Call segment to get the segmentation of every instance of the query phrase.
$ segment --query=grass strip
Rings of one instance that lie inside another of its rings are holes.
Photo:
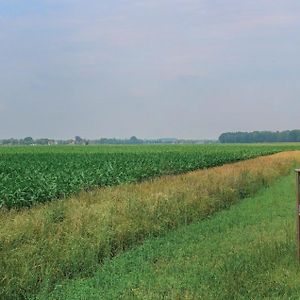
[[[300,299],[300,268],[296,258],[295,225],[294,211],[295,207],[295,190],[294,173],[277,182],[269,188],[264,190],[254,197],[245,200],[227,210],[218,213],[211,218],[198,223],[183,227],[170,233],[164,237],[151,239],[135,249],[122,254],[113,260],[107,262],[91,279],[70,281],[57,286],[50,299],[70,299],[74,300],[95,299]],[[48,299],[49,295],[41,294],[39,299]]]

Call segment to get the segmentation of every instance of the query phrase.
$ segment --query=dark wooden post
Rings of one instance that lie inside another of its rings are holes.
[[[300,263],[300,169],[296,169],[295,172],[296,170],[296,230],[297,248],[297,255],[299,263]]]

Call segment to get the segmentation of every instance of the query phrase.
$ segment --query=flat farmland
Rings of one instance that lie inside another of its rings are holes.
[[[8,209],[15,208],[29,207],[35,204],[59,198],[63,198],[81,191],[94,189],[98,187],[118,185],[124,183],[138,182],[164,175],[178,174],[195,170],[218,166],[229,163],[287,150],[294,150],[300,148],[297,144],[275,144],[271,145],[159,145],[125,146],[58,146],[7,147],[0,147],[0,206]]]
[[[144,171],[143,166],[158,170],[147,177],[132,178],[133,183],[126,179],[107,184],[116,186],[96,188],[102,184],[92,186],[88,180],[86,189],[93,189],[85,192],[84,185],[73,191],[75,194],[60,200],[46,202],[44,196],[31,203],[31,209],[6,209],[23,206],[4,206],[0,211],[0,299],[36,299],[36,295],[41,295],[41,299],[58,299],[49,295],[53,290],[59,288],[69,280],[91,277],[108,261],[151,238],[162,236],[180,227],[213,217],[216,212],[226,209],[264,188],[271,186],[277,179],[288,174],[300,164],[300,151],[283,151],[296,149],[298,145],[227,146],[215,145],[213,146],[181,146],[112,147],[88,147],[2,148],[1,161],[6,162],[5,167],[12,166],[11,189],[20,190],[16,186],[19,180],[23,180],[23,187],[31,187],[31,194],[35,195],[35,182],[42,182],[38,176],[48,176],[57,185],[74,180],[75,170],[67,171],[66,166],[77,167],[83,178],[86,171],[90,169],[90,178],[94,178],[101,159],[113,166],[113,158],[118,157],[114,171],[122,166],[127,175],[140,163],[140,172]],[[46,179],[41,186],[47,196],[49,184]],[[166,160],[173,167],[162,170],[162,166],[168,166]],[[127,165],[121,159],[132,158]],[[113,179],[116,173],[110,172],[109,176]],[[193,168],[203,169],[186,173]],[[208,168],[220,164],[226,164],[220,167]],[[162,175],[184,173],[184,174],[168,176]],[[16,205],[21,200],[15,196]],[[108,175],[100,170],[98,174]],[[32,205],[43,201],[42,205]],[[2,171],[6,176],[11,173]],[[264,156],[248,160],[256,156]],[[13,163],[9,164],[8,157]],[[2,183],[3,188],[8,187]],[[37,166],[42,166],[36,171]]]

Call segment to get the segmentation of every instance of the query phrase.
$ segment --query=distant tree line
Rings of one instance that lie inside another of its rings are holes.
[[[90,143],[93,144],[143,144],[143,140],[138,138],[134,136],[130,137],[132,138],[126,139],[108,138],[103,138],[95,140],[91,140]]]
[[[275,131],[277,132],[267,131],[242,132],[229,132],[221,134],[219,138],[219,143],[262,143],[285,142],[300,142],[300,130],[294,130],[288,131],[281,131],[283,132]]]
[[[27,137],[23,139],[17,139],[13,138],[0,140],[0,145],[86,145],[93,144],[91,145],[112,144],[128,145],[135,144],[207,144],[216,143],[219,141],[211,140],[198,140],[169,138],[151,139],[140,139],[135,136],[133,136],[127,139],[107,138],[102,138],[94,140],[85,139],[79,136],[75,136],[75,138],[66,140],[57,140],[45,138],[38,139],[34,139],[31,137]]]
[[[216,143],[219,141],[211,140],[202,140],[182,139],[170,138],[150,139],[140,139],[134,136],[130,137],[132,138],[126,139],[106,138],[102,138],[98,140],[91,140],[90,143],[93,144],[205,144]]]
[[[13,138],[0,140],[0,144],[5,145],[32,145],[36,144],[41,145],[50,145],[58,143],[55,140],[46,138],[37,139],[35,140],[31,137],[27,137],[23,139],[17,139]]]

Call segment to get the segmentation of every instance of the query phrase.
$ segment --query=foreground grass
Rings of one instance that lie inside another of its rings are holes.
[[[40,295],[40,299],[68,299],[72,300],[97,299],[300,299],[300,269],[296,259],[294,215],[295,199],[295,191],[294,174],[290,174],[255,197],[245,200],[225,211],[220,212],[209,219],[195,224],[183,227],[163,237],[149,240],[139,247],[105,263],[102,269],[90,279],[71,281],[57,286],[55,292],[51,295]]]
[[[79,196],[38,206],[24,211],[0,211],[0,299],[26,299],[42,290],[46,293],[50,292],[56,284],[66,279],[82,276],[90,276],[104,261],[113,257],[125,250],[140,243],[147,238],[164,234],[182,225],[191,223],[205,218],[215,212],[227,207],[269,185],[277,178],[288,173],[295,164],[300,162],[300,152],[286,152],[201,171],[178,176],[170,176],[139,184],[132,184],[103,189],[88,193],[83,193]]]

